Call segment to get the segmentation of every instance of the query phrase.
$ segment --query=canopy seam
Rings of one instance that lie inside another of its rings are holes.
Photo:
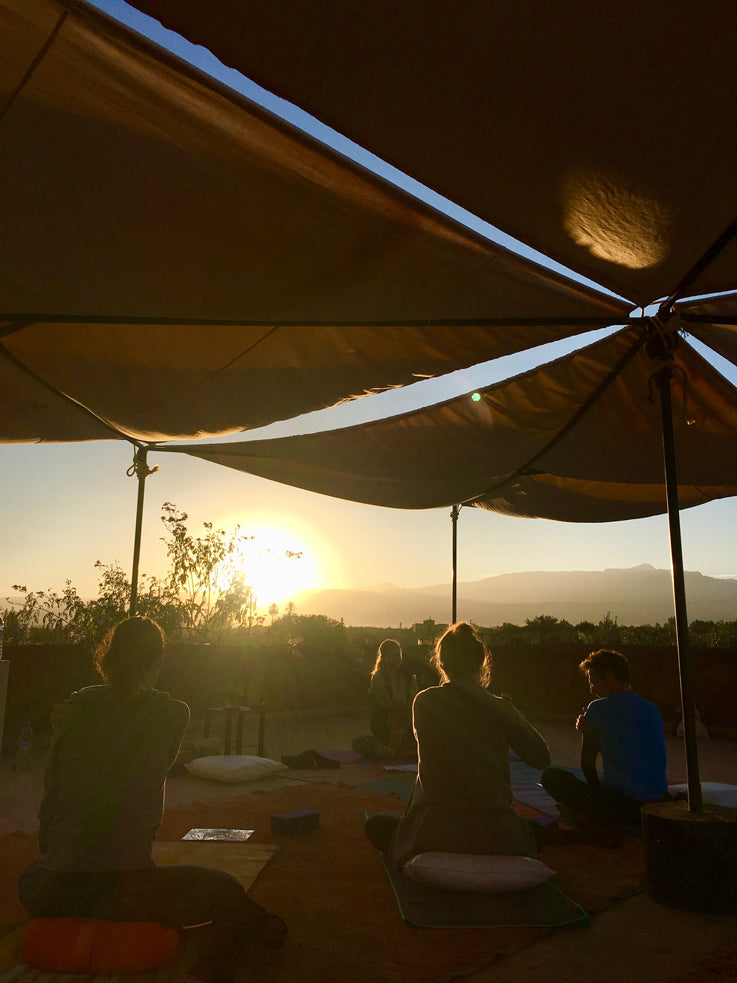
[[[4,105],[0,109],[0,122],[3,119],[15,101],[21,93],[36,71],[51,47],[68,15],[68,11],[63,11],[60,16],[45,42],[31,63],[23,77],[21,78],[16,87],[10,94]]]

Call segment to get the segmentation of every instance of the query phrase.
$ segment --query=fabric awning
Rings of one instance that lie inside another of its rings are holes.
[[[723,0],[621,0],[617,3],[537,0],[368,0],[350,3],[339,0],[250,0],[241,4],[226,0],[134,0],[134,5],[192,41],[204,45],[226,63],[500,229],[640,304],[670,296],[709,248],[730,228],[730,243],[689,284],[690,295],[737,288],[737,190],[733,163],[737,153],[737,74],[734,70],[735,8]]]
[[[0,272],[0,441],[85,440],[125,436],[146,440],[215,435],[257,426],[363,394],[451,371],[626,317],[628,306],[518,258],[432,210],[83,4],[50,0],[0,0],[0,215],[5,245]]]
[[[535,516],[572,521],[613,521],[665,512],[661,411],[651,378],[656,370],[641,327],[630,327],[584,349],[512,379],[478,391],[481,398],[475,402],[469,394],[432,407],[352,428],[285,438],[170,448],[257,475],[340,498],[396,508],[427,508],[462,503],[517,516]],[[683,508],[737,493],[737,391],[681,338],[675,353],[672,392],[680,503]]]

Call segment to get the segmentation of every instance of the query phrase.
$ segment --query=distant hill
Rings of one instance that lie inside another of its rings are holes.
[[[671,573],[645,564],[634,568],[597,571],[536,572],[505,574],[458,585],[458,617],[485,626],[496,626],[506,622],[519,625],[542,614],[575,623],[583,621],[600,622],[608,613],[621,624],[633,625],[663,623],[673,616],[673,599]],[[298,614],[323,614],[351,625],[390,627],[407,626],[430,618],[438,622],[449,622],[451,615],[451,584],[442,584],[419,588],[402,588],[384,583],[375,587],[361,590],[313,589],[302,591],[293,598]],[[698,572],[686,572],[685,579],[689,620],[737,620],[737,580],[708,577]]]

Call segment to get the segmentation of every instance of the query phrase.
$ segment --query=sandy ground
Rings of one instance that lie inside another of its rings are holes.
[[[737,917],[680,911],[656,903],[644,893],[616,904],[593,919],[589,928],[553,932],[544,939],[467,978],[472,983],[519,983],[533,978],[537,983],[642,983],[676,983],[723,946],[737,946]],[[340,713],[311,712],[274,714],[267,716],[265,754],[279,761],[282,754],[314,748],[320,751],[347,750],[354,735],[368,732],[368,712],[348,711]],[[28,771],[14,770],[12,758],[0,760],[0,836],[14,831],[33,832],[37,827],[37,812],[42,790],[44,747],[35,747]],[[700,780],[737,784],[737,742],[716,739],[699,742]],[[167,805],[174,806],[196,801],[210,801],[243,794],[247,786],[217,784],[181,775],[167,780]],[[578,765],[578,739],[571,722],[538,718],[534,721],[548,741],[555,764]],[[323,771],[282,773],[278,781],[295,785],[314,780],[357,784],[377,775],[377,765],[359,764]],[[669,782],[685,782],[686,771],[683,741],[675,736],[667,736]],[[187,740],[202,741],[202,721],[192,721]],[[696,979],[723,981],[728,977],[715,977],[705,965],[689,983]],[[254,791],[264,785],[255,783],[247,787]],[[255,730],[245,741],[256,741]],[[213,739],[221,737],[215,729]]]

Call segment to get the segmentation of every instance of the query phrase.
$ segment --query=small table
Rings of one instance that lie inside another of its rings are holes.
[[[247,706],[228,706],[224,707],[207,707],[205,711],[203,737],[209,737],[211,722],[213,715],[223,713],[225,719],[224,754],[231,755],[232,728],[234,716],[236,721],[235,754],[241,754],[243,746],[243,730],[245,717],[252,709]],[[265,729],[265,712],[264,703],[260,702],[259,709],[258,740],[257,749],[258,756],[264,757]]]

